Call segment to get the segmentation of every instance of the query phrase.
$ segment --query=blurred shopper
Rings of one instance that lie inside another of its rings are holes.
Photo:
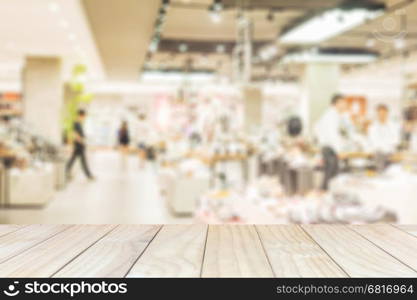
[[[389,119],[389,108],[385,105],[381,104],[378,105],[376,110],[377,114],[376,119],[369,128],[368,135],[369,140],[372,151],[378,153],[389,154],[395,152],[398,148],[400,144],[401,140],[401,130],[399,125]]]
[[[335,151],[336,153],[340,153],[343,149],[346,138],[347,139],[351,125],[348,118],[346,114],[348,110],[348,105],[343,95],[338,94],[333,97],[331,103],[331,107],[327,109],[323,115],[316,124],[314,128],[314,134],[318,142],[321,147],[329,147]]]
[[[118,131],[118,147],[121,153],[121,165],[122,169],[126,169],[127,165],[127,156],[129,151],[130,139],[130,135],[127,121],[123,121]]]
[[[139,152],[139,157],[140,167],[144,167],[146,160],[154,160],[155,156],[155,151],[152,144],[152,129],[148,122],[145,114],[138,114],[138,121],[136,125],[135,133],[135,137],[137,144]]]
[[[71,170],[76,159],[79,158],[81,162],[82,168],[85,174],[90,181],[95,179],[90,170],[88,164],[86,154],[86,141],[83,128],[83,124],[85,120],[86,116],[86,112],[83,110],[79,110],[77,114],[77,119],[73,126],[73,133],[74,137],[73,142],[73,151],[70,159],[67,164],[66,169],[67,175],[70,179],[71,175]]]
[[[118,131],[118,144],[123,153],[125,153],[128,151],[130,143],[130,134],[127,121],[123,121],[119,130]]]

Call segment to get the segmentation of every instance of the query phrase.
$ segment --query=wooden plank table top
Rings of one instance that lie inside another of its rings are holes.
[[[98,277],[296,277],[417,277],[417,244],[416,225],[401,226],[385,224],[348,226],[340,225],[211,225],[194,224],[196,225],[0,225],[0,277],[61,277],[75,278]]]

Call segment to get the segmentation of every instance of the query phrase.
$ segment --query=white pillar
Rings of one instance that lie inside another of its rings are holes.
[[[263,97],[262,92],[260,88],[247,86],[243,88],[244,102],[244,110],[245,112],[244,117],[245,131],[248,133],[252,133],[256,132],[261,127],[262,123],[262,113]]]
[[[328,63],[311,63],[306,66],[303,84],[304,92],[302,104],[302,115],[307,131],[310,131],[316,122],[330,104],[333,95],[338,92],[339,86],[339,73],[340,67],[338,64]]]
[[[35,130],[40,135],[57,144],[60,144],[62,139],[62,123],[63,89],[63,85],[61,73],[61,59],[54,57],[27,57],[23,77],[23,94],[24,96],[23,115],[25,122]]]

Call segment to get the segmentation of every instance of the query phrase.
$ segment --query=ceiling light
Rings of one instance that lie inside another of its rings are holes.
[[[222,2],[218,0],[215,0],[213,4],[209,7],[210,17],[213,23],[217,23],[221,22],[221,12],[223,8]]]
[[[60,5],[56,2],[50,2],[48,6],[48,8],[51,12],[55,12],[54,13],[59,11],[60,9]]]
[[[271,59],[275,57],[278,53],[278,50],[276,46],[272,45],[262,49],[259,54],[259,56],[262,60],[266,61]]]
[[[183,53],[188,51],[188,45],[184,43],[183,43],[179,45],[179,51]]]
[[[285,32],[280,39],[281,42],[287,44],[314,44],[319,43],[345,32],[365,23],[380,16],[384,13],[384,9],[380,6],[377,8],[372,9],[368,8],[355,8],[347,9],[337,8],[326,11],[321,14],[316,16]]]
[[[406,43],[404,39],[398,38],[400,39],[396,39],[394,42],[394,46],[397,50],[404,49],[406,45]]]
[[[71,41],[72,41],[76,40],[77,36],[73,33],[71,33],[68,35],[68,39]]]
[[[371,48],[373,48],[374,47],[376,43],[374,39],[368,39],[366,43],[366,47]]]
[[[149,51],[152,53],[155,53],[158,49],[158,43],[153,41],[153,43],[152,41],[149,47]]]
[[[224,45],[220,44],[221,45],[217,45],[216,48],[216,52],[219,53],[224,53],[225,51],[226,50]]]
[[[372,62],[376,60],[378,56],[373,53],[315,53],[312,51],[303,51],[285,55],[282,61],[284,63],[308,63],[312,62],[325,63],[355,64],[363,64]]]
[[[223,8],[223,5],[221,0],[215,0],[212,7],[214,11],[220,12]]]
[[[220,23],[221,21],[221,17],[220,13],[215,11],[211,11],[210,13],[210,17],[213,23]]]

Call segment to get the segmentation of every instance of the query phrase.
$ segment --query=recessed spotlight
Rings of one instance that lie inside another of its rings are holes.
[[[56,2],[50,2],[48,6],[48,8],[50,11],[55,13],[56,12],[60,11],[60,5]]]
[[[376,43],[374,39],[368,39],[366,43],[366,47],[371,48],[373,48],[374,47]]]
[[[224,45],[220,44],[221,45],[217,45],[216,48],[216,52],[219,53],[224,53],[225,51],[226,50]]]
[[[212,6],[212,9],[217,12],[219,12],[223,9],[223,5],[221,0],[214,0],[214,2]]]
[[[70,33],[68,36],[68,39],[71,41],[73,41],[77,39],[77,37],[74,33]]]
[[[184,43],[183,43],[179,45],[179,51],[183,53],[188,51],[188,45]]]
[[[217,0],[215,0],[213,4],[209,7],[209,11],[210,17],[213,23],[219,23],[221,20],[221,12],[223,8],[222,2]]]
[[[221,17],[220,13],[218,12],[213,11],[211,12],[210,13],[210,17],[213,23],[220,23],[222,18]]]
[[[158,43],[154,42],[152,42],[149,47],[149,51],[152,53],[156,52],[158,49]]]
[[[406,45],[406,44],[405,40],[400,38],[401,39],[396,39],[394,42],[394,47],[397,49],[404,49]]]

